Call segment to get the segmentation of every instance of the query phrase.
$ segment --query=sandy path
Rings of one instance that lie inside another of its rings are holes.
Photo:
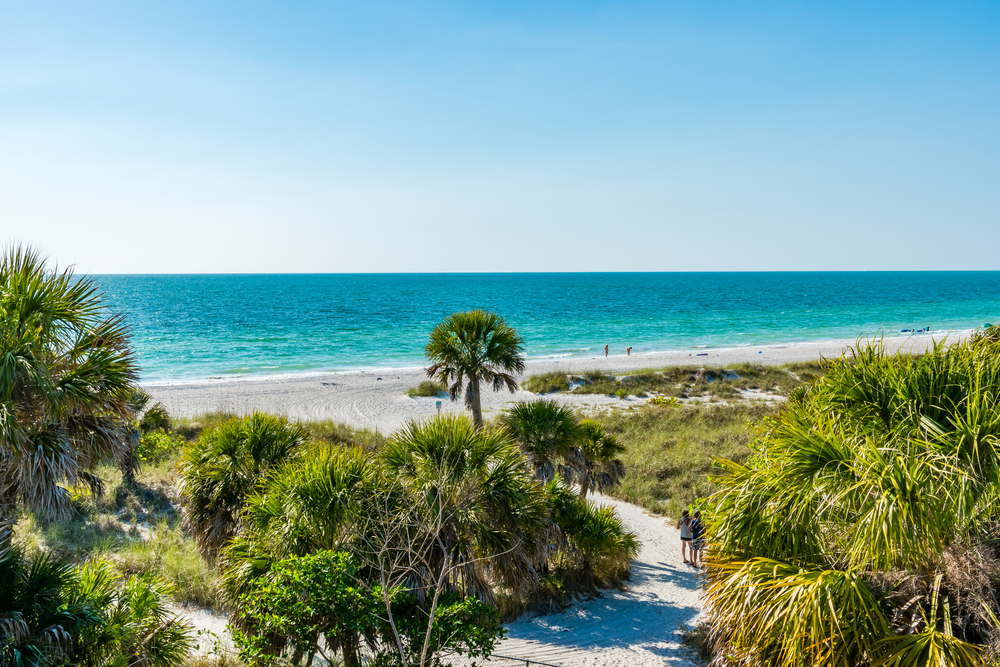
[[[689,651],[680,645],[679,628],[681,624],[693,625],[701,609],[698,591],[697,571],[681,562],[679,533],[671,526],[666,526],[662,518],[650,515],[637,506],[597,494],[594,499],[597,503],[613,505],[624,523],[640,537],[642,548],[632,567],[632,574],[626,592],[604,591],[603,597],[578,603],[561,614],[522,618],[508,626],[508,636],[495,651],[501,655],[527,658],[568,667],[598,665],[613,667],[647,667],[667,665],[697,665]]]
[[[201,380],[190,382],[145,384],[144,388],[158,401],[163,401],[171,415],[182,417],[218,410],[242,413],[260,410],[306,420],[330,419],[354,426],[392,432],[409,420],[426,418],[435,415],[437,400],[441,400],[443,412],[464,412],[464,404],[443,399],[406,397],[404,392],[427,378],[422,368],[365,371]],[[840,356],[847,342],[833,342],[707,350],[697,357],[698,352],[674,352],[586,358],[572,358],[529,362],[524,376],[553,371],[579,373],[595,370],[622,375],[638,370],[672,365],[717,366],[746,362],[777,364]],[[483,392],[483,408],[487,415],[504,409],[514,402],[531,399],[534,395],[525,391],[495,393]],[[616,398],[604,396],[555,394],[552,399],[584,408],[601,408],[620,401]],[[934,340],[929,335],[888,338],[889,349],[922,351]]]

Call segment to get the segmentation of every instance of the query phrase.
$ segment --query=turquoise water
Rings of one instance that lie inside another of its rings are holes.
[[[114,311],[127,315],[145,381],[185,380],[220,376],[288,373],[422,365],[422,348],[432,327],[453,311],[480,307],[500,313],[526,337],[528,359],[597,355],[606,343],[618,355],[631,345],[634,353],[845,339],[883,329],[890,331],[928,326],[934,331],[971,329],[1000,318],[1000,272],[857,273],[474,274],[260,275],[109,275],[96,277]]]

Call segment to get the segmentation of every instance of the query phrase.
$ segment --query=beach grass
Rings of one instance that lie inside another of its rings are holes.
[[[556,372],[532,375],[521,383],[522,388],[533,393],[540,394],[544,394],[562,391],[568,391],[570,387],[568,380],[568,376],[562,372],[558,371]]]
[[[626,476],[620,485],[609,492],[615,497],[641,506],[651,511],[673,517],[712,492],[713,487],[707,476],[712,471],[714,456],[743,462],[751,452],[749,446],[756,436],[755,424],[768,415],[775,414],[779,408],[760,401],[740,401],[726,404],[688,403],[676,407],[651,405],[593,416],[627,448],[621,457],[626,467]]]
[[[80,563],[93,558],[104,558],[113,564],[123,575],[156,573],[173,586],[174,601],[208,607],[218,607],[219,599],[214,568],[203,560],[195,548],[194,541],[182,528],[179,510],[180,500],[176,484],[176,467],[179,451],[156,463],[143,465],[134,485],[123,483],[117,467],[102,466],[96,472],[104,481],[103,493],[97,494],[84,487],[71,488],[72,516],[63,521],[45,521],[29,513],[24,513],[17,524],[16,541],[33,556],[45,553]]]
[[[447,392],[447,387],[438,382],[427,380],[422,382],[417,387],[412,387],[406,390],[406,395],[410,397],[433,397],[441,395]]]
[[[644,369],[618,376],[601,371],[593,371],[580,374],[548,373],[531,376],[521,383],[523,388],[534,393],[570,392],[576,394],[595,394],[612,396],[633,395],[642,397],[650,395],[671,396],[679,398],[708,397],[730,398],[749,390],[785,395],[796,387],[823,374],[821,361],[792,363],[779,366],[745,363],[716,367],[675,366],[657,369]]]

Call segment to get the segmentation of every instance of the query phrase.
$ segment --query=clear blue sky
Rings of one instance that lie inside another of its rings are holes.
[[[331,2],[0,2],[0,241],[29,241],[57,260],[88,272],[389,272],[431,271],[1000,269],[1000,2],[684,2],[335,3]]]

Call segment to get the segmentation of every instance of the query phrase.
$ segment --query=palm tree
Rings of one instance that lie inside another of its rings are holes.
[[[20,547],[9,547],[0,556],[0,630],[0,665],[26,665],[41,667],[63,664],[73,655],[74,639],[82,628],[101,624],[101,619],[88,605],[67,604],[63,592],[72,583],[73,569],[70,563],[44,555],[29,561]]]
[[[96,612],[99,622],[81,628],[77,639],[75,662],[83,667],[171,667],[181,664],[194,646],[192,628],[168,608],[174,588],[154,574],[132,575],[122,579],[112,563],[101,559],[92,559],[80,567],[64,594],[68,605],[88,608]]]
[[[625,578],[632,560],[637,556],[640,546],[636,534],[627,530],[611,506],[599,507],[574,493],[566,481],[558,477],[545,485],[552,519],[559,527],[564,543],[556,555],[557,567],[572,570],[574,580],[606,585],[618,585]]]
[[[531,463],[537,478],[546,483],[552,480],[556,473],[556,462],[567,456],[583,434],[575,416],[571,410],[550,400],[533,401],[517,403],[506,413],[500,419],[501,424],[511,433],[525,455]]]
[[[625,447],[611,434],[606,432],[600,424],[593,420],[583,420],[580,424],[581,435],[578,445],[570,451],[567,458],[571,460],[574,471],[573,477],[578,481],[581,497],[585,499],[591,487],[596,487],[601,493],[619,484],[625,475],[624,463],[615,456],[625,451]]]
[[[464,416],[444,416],[422,423],[410,423],[399,430],[382,455],[387,475],[394,476],[424,518],[423,525],[431,527],[439,547],[436,558],[457,567],[456,574],[449,582],[466,594],[474,594],[483,599],[492,599],[491,582],[495,582],[519,592],[538,578],[533,566],[548,524],[544,489],[534,480],[510,435],[503,429],[479,429]]]
[[[455,401],[464,388],[465,404],[472,412],[475,428],[482,428],[481,383],[492,386],[494,392],[506,387],[512,394],[518,389],[514,376],[524,371],[524,339],[498,315],[478,309],[452,314],[433,329],[424,353],[434,363],[427,370],[428,377],[434,378],[448,386],[451,400]]]
[[[975,665],[984,649],[995,651],[1000,602],[994,546],[999,537],[997,499],[1000,489],[1000,342],[983,337],[945,348],[939,345],[920,358],[887,354],[881,342],[856,347],[850,355],[829,365],[827,376],[797,393],[755,447],[747,463],[719,462],[724,472],[714,478],[719,489],[709,500],[706,594],[717,634],[719,665]]]
[[[74,276],[71,270],[49,269],[35,250],[10,246],[0,256],[0,544],[9,537],[20,505],[53,518],[67,515],[71,504],[65,486],[83,482],[98,486],[100,481],[92,472],[96,464],[121,457],[127,438],[123,425],[132,417],[127,398],[137,379],[137,369],[122,316],[106,314],[104,300],[92,280]]]
[[[119,462],[119,467],[122,473],[123,482],[129,485],[135,484],[135,475],[139,472],[140,464],[138,449],[143,435],[158,430],[167,430],[170,425],[170,419],[165,407],[161,402],[149,405],[152,397],[141,388],[137,387],[130,392],[128,403],[133,416],[131,425],[132,430],[128,437],[128,442]]]
[[[258,492],[248,499],[241,530],[221,553],[222,584],[236,613],[236,623],[250,623],[242,614],[242,597],[278,562],[287,557],[340,550],[354,554],[361,565],[358,579],[388,587],[402,586],[421,609],[406,622],[411,626],[433,616],[435,602],[453,593],[493,600],[495,585],[520,593],[538,579],[533,564],[539,551],[547,548],[548,510],[544,489],[536,482],[508,433],[501,429],[477,429],[466,416],[445,416],[420,424],[412,423],[399,430],[376,458],[363,450],[329,446],[312,447],[302,457],[274,468]],[[282,637],[273,637],[273,648],[280,649]],[[387,602],[387,620],[394,607]]]
[[[180,466],[182,499],[185,522],[192,533],[200,552],[207,558],[214,559],[220,550],[237,532],[240,514],[247,499],[260,488],[270,468],[294,457],[305,442],[307,434],[301,426],[291,423],[285,418],[255,412],[248,416],[233,419],[217,428],[203,433],[196,442],[185,449]]]

